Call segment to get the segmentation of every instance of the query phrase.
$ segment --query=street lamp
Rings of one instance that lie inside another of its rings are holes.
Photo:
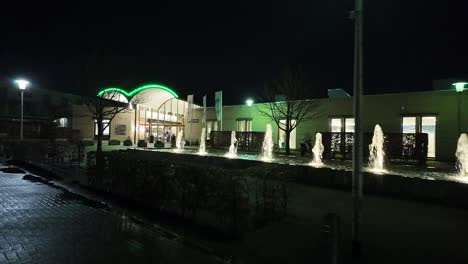
[[[20,90],[21,94],[21,115],[20,132],[20,139],[22,142],[23,138],[23,97],[24,91],[30,83],[26,80],[22,79],[17,79],[19,80],[15,80],[15,82]]]
[[[467,85],[468,83],[466,82],[457,82],[452,84],[455,88],[457,93],[458,93],[458,135],[460,135],[461,131],[460,127],[461,119],[461,95],[464,90],[466,84]]]
[[[455,88],[457,93],[459,93],[463,92],[466,84],[468,84],[467,82],[457,82],[452,84]]]
[[[254,101],[253,99],[249,98],[245,101],[246,103],[246,104],[249,108],[249,121],[252,121],[250,120],[251,118],[251,106],[253,105]],[[251,130],[250,128],[249,130]],[[247,130],[247,127],[246,128]]]

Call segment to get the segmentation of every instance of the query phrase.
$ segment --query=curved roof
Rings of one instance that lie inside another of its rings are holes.
[[[112,87],[106,88],[100,91],[97,95],[100,96],[104,95],[105,93],[112,92],[117,92],[123,95],[129,99],[130,99],[140,92],[150,89],[158,89],[163,90],[167,92],[177,99],[179,97],[177,93],[171,89],[165,86],[158,84],[148,84],[139,87],[129,92],[120,88],[114,87]]]

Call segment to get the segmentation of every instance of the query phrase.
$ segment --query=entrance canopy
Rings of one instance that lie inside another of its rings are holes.
[[[175,99],[179,98],[178,94],[173,90],[164,85],[156,84],[147,84],[130,91],[127,91],[121,88],[116,87],[112,87],[106,88],[100,91],[97,95],[102,97],[124,102],[131,102],[133,98],[139,97],[139,101],[149,102],[152,106],[155,102],[151,103],[152,100],[164,98],[166,99],[163,101],[174,98]]]
[[[174,135],[178,133],[180,127],[184,127],[184,114],[187,107],[187,102],[180,100],[178,94],[172,89],[160,84],[148,84],[129,91],[116,87],[112,87],[101,90],[98,94],[98,96],[108,99],[123,102],[136,104],[134,115],[135,128],[134,140],[147,139],[153,134],[157,140],[165,142],[170,140],[166,135]]]

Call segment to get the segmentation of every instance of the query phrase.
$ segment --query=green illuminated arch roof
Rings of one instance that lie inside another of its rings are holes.
[[[108,92],[117,92],[123,95],[129,99],[130,99],[137,94],[143,91],[150,89],[158,89],[163,90],[169,93],[175,98],[177,99],[179,97],[176,92],[169,88],[165,86],[157,84],[148,84],[137,88],[129,92],[126,91],[120,88],[115,87],[111,87],[103,89],[104,90],[99,91],[98,96],[101,96]]]

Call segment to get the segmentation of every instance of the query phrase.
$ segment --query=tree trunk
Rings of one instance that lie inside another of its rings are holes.
[[[98,132],[97,137],[97,147],[96,151],[97,153],[101,153],[102,151],[102,142],[103,126],[103,122],[102,118],[98,118],[97,121],[97,128]]]
[[[102,151],[102,142],[103,126],[103,122],[102,118],[98,118],[97,121],[97,127],[98,131],[97,138],[96,159],[96,166],[97,170],[96,177],[98,179],[97,182],[101,182],[100,177],[102,177],[104,165],[104,159]]]
[[[290,155],[290,142],[291,124],[291,106],[289,101],[287,104],[286,121],[285,128],[285,141],[286,155]]]
[[[289,155],[290,153],[290,134],[291,132],[288,128],[285,132],[285,145],[286,155]]]
[[[289,117],[289,115],[286,119],[285,139],[285,143],[286,155],[289,155],[290,153],[290,141],[291,125],[291,121]],[[289,108],[288,111],[289,113]]]

